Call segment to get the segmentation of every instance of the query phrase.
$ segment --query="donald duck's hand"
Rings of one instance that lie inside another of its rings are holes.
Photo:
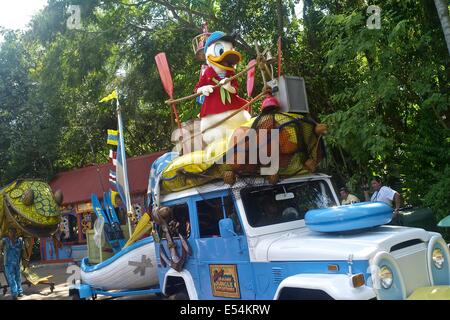
[[[231,84],[231,82],[226,82],[228,83],[224,84],[228,79],[229,78],[225,78],[223,79],[219,82],[222,86],[224,89],[233,94],[237,93],[236,92],[236,90]]]
[[[197,89],[197,93],[201,93],[201,95],[205,96],[209,96],[213,91],[214,90],[212,85],[205,85],[207,86],[203,86]]]

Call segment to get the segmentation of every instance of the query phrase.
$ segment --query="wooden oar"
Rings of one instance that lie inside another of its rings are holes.
[[[161,52],[155,56],[156,66],[157,64],[158,71],[160,75],[163,86],[166,92],[169,96],[172,101],[173,99],[173,82],[168,62],[165,53]],[[178,127],[181,128],[181,125],[175,103],[171,103],[172,111],[175,117]]]
[[[271,89],[266,89],[260,93],[254,98],[238,109],[235,110],[230,114],[224,118],[220,120],[205,128],[191,137],[190,138],[191,141],[200,135],[204,134],[206,130],[209,130],[214,128],[220,125],[229,119],[233,117],[243,110],[247,110],[248,108],[256,102],[264,98],[267,94],[271,93]]]
[[[256,71],[255,68],[252,68],[248,70],[247,75],[247,93],[248,97],[252,97],[253,89],[254,88],[255,76]],[[255,66],[257,62],[256,59],[253,59],[249,61],[248,66],[249,67]]]
[[[233,76],[229,78],[222,84],[220,83],[214,86],[213,85],[213,89],[216,89],[233,80],[243,75],[249,71],[250,69],[255,68],[256,65],[251,65],[249,66],[248,66],[243,70]],[[197,97],[203,95],[200,93],[196,93],[194,94],[177,99],[174,100],[172,99],[165,101],[166,104],[169,104],[182,102],[193,99]]]

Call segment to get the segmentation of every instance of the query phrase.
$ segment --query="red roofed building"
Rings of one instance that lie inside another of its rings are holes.
[[[61,227],[61,239],[63,243],[64,247],[56,250],[52,240],[50,239],[41,239],[41,258],[43,262],[57,262],[79,260],[86,255],[86,232],[92,229],[95,218],[95,214],[92,209],[91,200],[91,196],[94,192],[101,200],[104,193],[110,190],[109,175],[110,170],[115,171],[115,167],[110,163],[105,164],[93,165],[65,172],[58,173],[49,183],[53,191],[61,190],[64,196],[62,208],[63,221]],[[128,177],[132,204],[137,204],[143,207],[147,190],[148,181],[151,165],[164,151],[136,157],[127,158]]]
[[[100,199],[104,191],[108,191],[111,187],[109,181],[109,171],[116,169],[111,163],[94,165],[57,174],[49,183],[54,192],[59,189],[63,192],[64,197],[63,206],[90,202],[92,192],[97,194]],[[145,194],[147,190],[148,179],[151,165],[163,152],[159,152],[127,159],[127,164],[130,192],[132,196]]]

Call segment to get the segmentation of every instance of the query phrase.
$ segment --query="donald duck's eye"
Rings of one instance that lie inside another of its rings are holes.
[[[224,45],[221,43],[219,42],[215,44],[214,48],[214,52],[215,56],[221,56],[224,52]]]

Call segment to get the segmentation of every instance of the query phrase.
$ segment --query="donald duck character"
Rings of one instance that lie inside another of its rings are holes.
[[[238,83],[236,79],[224,84],[227,79],[235,75],[235,67],[240,61],[242,57],[240,53],[234,50],[235,41],[233,37],[225,34],[224,32],[216,31],[209,36],[205,44],[205,52],[207,67],[195,87],[195,92],[204,96],[204,100],[200,114],[201,121],[200,122],[201,130],[204,131],[203,140],[207,145],[216,140],[223,138],[228,130],[234,130],[250,119],[250,114],[244,109],[229,119],[225,120],[228,116],[248,102],[237,95]],[[219,83],[223,85],[215,89],[212,88]],[[210,128],[219,122],[220,125]]]

